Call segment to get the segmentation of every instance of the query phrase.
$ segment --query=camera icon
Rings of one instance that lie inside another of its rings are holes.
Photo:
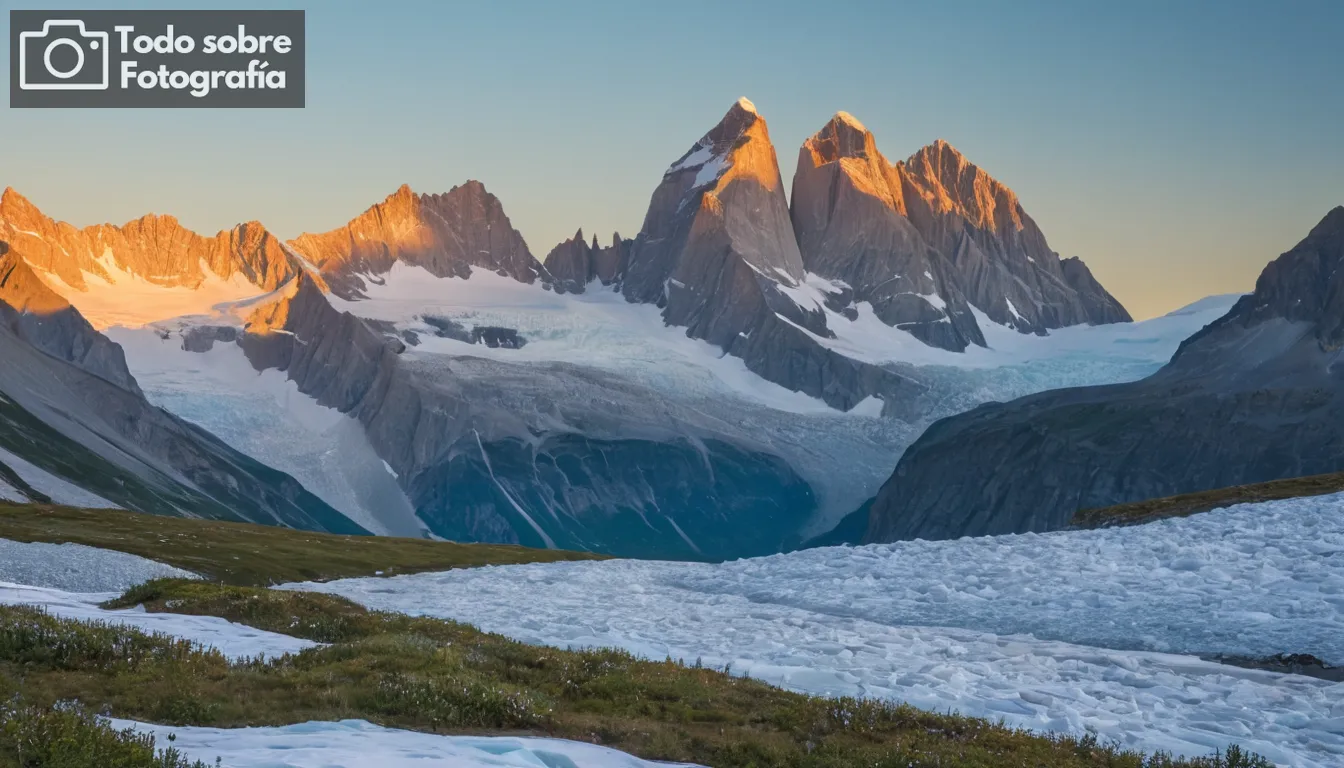
[[[23,90],[107,90],[109,86],[109,36],[107,32],[87,31],[82,20],[46,20],[41,31],[26,31],[19,34],[19,88]]]

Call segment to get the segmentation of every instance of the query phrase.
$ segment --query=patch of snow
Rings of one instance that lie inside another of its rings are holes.
[[[383,460],[382,463],[384,468],[387,472],[390,475],[396,480],[399,476],[387,461]]]
[[[866,132],[867,130],[863,123],[861,122],[851,114],[842,110],[835,114],[834,118],[843,122],[860,131]]]
[[[53,616],[82,621],[94,621],[133,627],[148,633],[159,633],[187,639],[199,647],[216,649],[229,658],[242,660],[263,656],[274,657],[318,646],[314,642],[256,629],[215,617],[146,612],[142,609],[110,610],[99,607],[100,603],[120,596],[120,592],[79,593],[0,582],[0,604],[40,606]]]
[[[3,479],[0,479],[0,501],[14,502],[19,503],[25,503],[29,500],[15,488]]]
[[[942,297],[936,293],[930,294],[916,294],[936,309],[942,311],[946,311],[947,304]]]
[[[1018,311],[1015,306],[1011,301],[1011,300],[1005,297],[1006,304],[1009,311],[1017,320],[1021,321],[1025,319]]]
[[[118,719],[107,720],[118,731],[129,728],[154,735],[157,748],[174,747],[188,759],[214,765],[217,758],[228,768],[426,768],[430,766],[451,766],[455,768],[581,768],[689,768],[688,764],[652,763],[606,747],[558,739],[515,737],[451,736],[387,728],[356,719],[336,722],[309,722],[291,726],[223,729],[186,726],[165,726]]]
[[[713,157],[701,167],[691,187],[696,188],[714,183],[729,166],[729,164],[726,157],[717,155]]]
[[[126,553],[75,544],[26,543],[0,539],[0,582],[5,582],[75,592],[121,592],[143,582],[158,578],[197,578],[191,572]]]
[[[701,145],[697,144],[687,156],[674,164],[669,168],[665,175],[684,169],[693,169],[701,166],[713,158],[714,154],[712,145]]]
[[[884,402],[880,397],[870,395],[851,408],[848,413],[859,416],[864,416],[873,418],[877,418],[881,417],[884,406]]]
[[[741,97],[736,103],[740,107],[745,110],[754,114],[757,113],[754,103],[745,97]]]
[[[56,504],[95,509],[119,509],[119,506],[66,480],[51,473],[0,447],[0,462],[10,467],[24,482],[37,491],[49,497]],[[23,501],[16,490],[12,490],[15,496],[14,501]]]
[[[1344,730],[1339,727],[1343,686],[1318,679],[1222,665],[1198,657],[1217,654],[1311,653],[1330,662],[1344,662],[1344,494],[1248,505],[1138,527],[822,549],[719,564],[618,561],[510,566],[284,587],[340,594],[373,608],[455,619],[526,642],[565,647],[619,647],[648,658],[695,660],[811,694],[880,697],[1005,721],[1011,726],[1113,739],[1125,747],[1195,756],[1237,743],[1282,764],[1325,768],[1344,754]]]
[[[812,335],[821,344],[853,359],[879,364],[906,363],[917,366],[944,366],[961,369],[989,369],[1029,365],[1070,366],[1081,369],[1136,364],[1152,366],[1146,373],[1167,362],[1182,341],[1228,311],[1239,295],[1213,296],[1161,317],[1139,322],[1091,326],[1079,325],[1049,331],[1045,336],[1027,335],[995,322],[972,305],[972,310],[989,347],[969,346],[965,352],[956,353],[926,345],[907,332],[887,325],[877,318],[870,303],[861,301],[855,305],[859,317],[853,321],[820,305],[826,313],[827,325],[838,338],[828,339]],[[799,306],[818,305],[816,294],[794,296]],[[1107,383],[1126,379],[1111,379],[1101,376],[1090,383]],[[1077,385],[1061,380],[1044,388]],[[809,274],[806,285],[818,285]]]

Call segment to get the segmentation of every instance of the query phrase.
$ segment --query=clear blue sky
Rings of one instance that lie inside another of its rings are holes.
[[[314,2],[308,5],[308,108],[301,111],[125,110],[9,110],[0,113],[0,186],[13,185],[51,215],[81,225],[168,212],[207,234],[247,219],[260,219],[282,236],[335,228],[403,183],[433,193],[475,177],[496,193],[538,257],[572,231],[635,234],[661,172],[745,94],[767,118],[787,183],[801,142],[840,108],[856,114],[876,135],[880,150],[896,161],[940,136],[1013,188],[1061,255],[1080,255],[1137,316],[1151,316],[1211,293],[1249,289],[1264,263],[1297,242],[1332,206],[1344,204],[1344,2],[805,2],[443,2]],[[118,0],[87,7],[194,7],[190,2],[149,3]],[[199,7],[266,7],[266,2],[214,0]],[[22,0],[23,8],[62,7],[71,3]],[[8,15],[2,15],[4,56],[8,62]]]

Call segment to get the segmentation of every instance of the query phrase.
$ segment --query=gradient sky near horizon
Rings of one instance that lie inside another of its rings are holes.
[[[336,228],[404,183],[434,193],[474,177],[496,194],[538,258],[573,232],[634,235],[662,172],[712,126],[740,95],[752,99],[768,123],[788,186],[801,142],[841,108],[861,118],[893,162],[942,137],[1014,190],[1061,256],[1080,256],[1137,318],[1155,316],[1207,295],[1250,290],[1263,265],[1301,239],[1344,194],[1344,2],[1317,0],[1294,2],[815,2],[330,2],[307,5],[308,107],[303,110],[13,110],[0,112],[0,187],[13,186],[50,215],[80,226],[167,212],[204,234],[257,218],[282,237]],[[89,8],[304,7],[260,2],[118,2],[80,2]],[[22,8],[61,8],[71,3],[17,0]],[[2,14],[2,59],[8,63],[8,14]]]

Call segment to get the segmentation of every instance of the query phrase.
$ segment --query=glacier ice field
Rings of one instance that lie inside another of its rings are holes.
[[[1344,494],[1247,505],[1137,527],[811,550],[719,564],[618,561],[492,567],[397,577],[285,586],[342,595],[370,607],[460,620],[525,642],[564,647],[620,647],[647,658],[697,661],[808,693],[888,698],[935,710],[954,710],[1040,731],[1087,733],[1137,749],[1200,756],[1236,743],[1282,764],[1317,767],[1344,765],[1344,683],[1220,664],[1202,657],[1219,654],[1311,653],[1329,662],[1344,663]]]

